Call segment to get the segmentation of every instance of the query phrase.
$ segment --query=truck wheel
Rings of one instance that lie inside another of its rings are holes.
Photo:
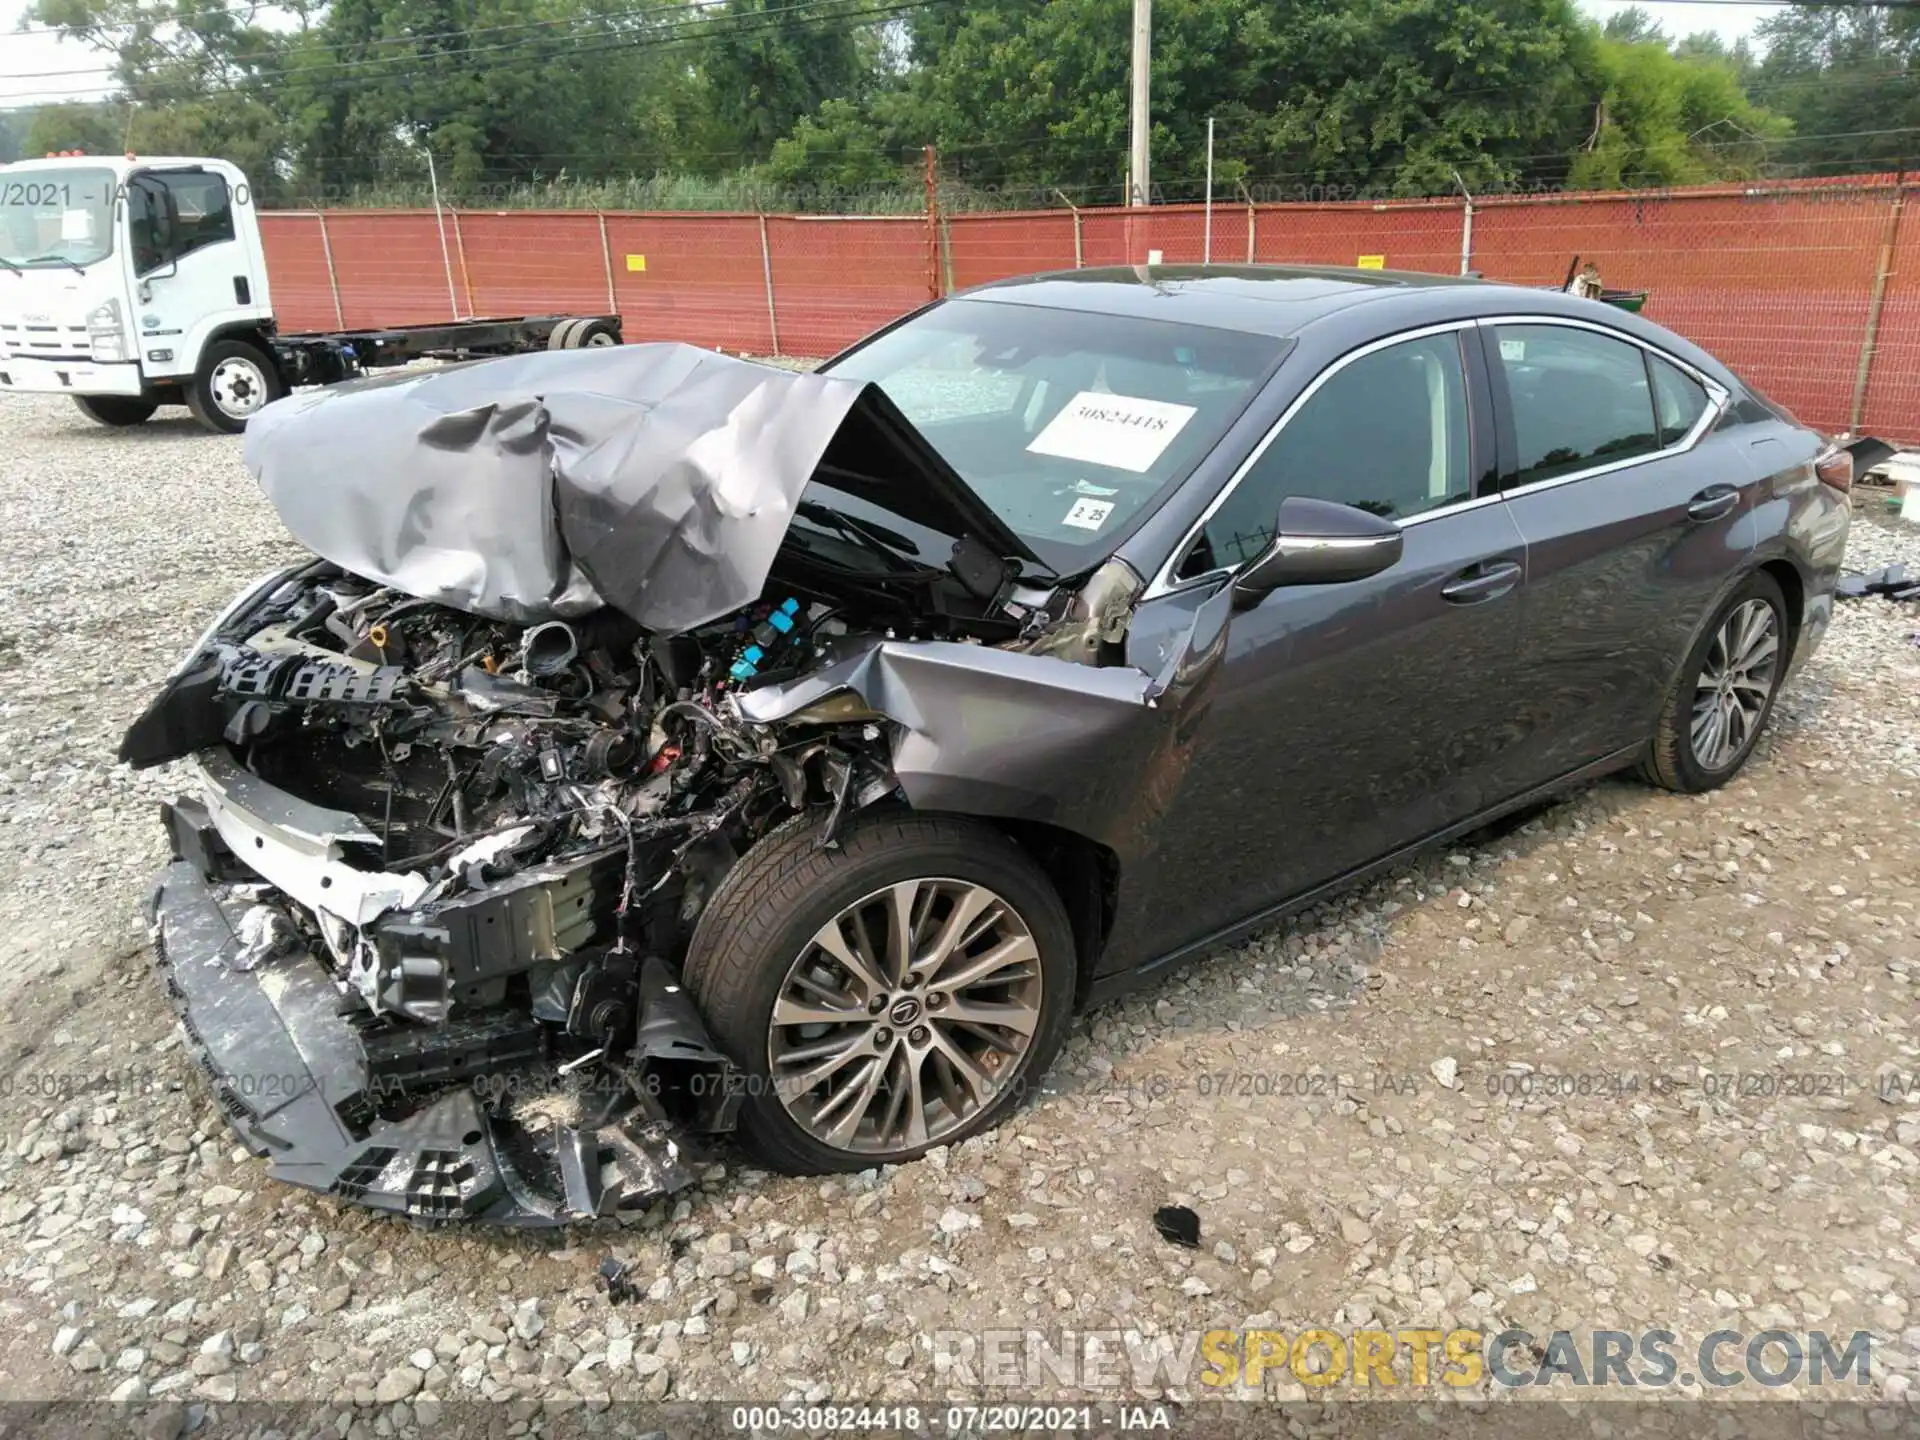
[[[621,341],[617,325],[612,321],[605,319],[586,319],[578,322],[570,344],[579,348],[595,348],[618,345]]]
[[[577,348],[576,344],[571,338],[583,322],[577,318],[564,320],[553,328],[549,335],[548,348],[553,350]]]
[[[1068,1027],[1075,971],[1073,935],[1059,896],[1031,860],[1007,836],[976,820],[893,810],[854,818],[843,825],[836,849],[819,848],[817,815],[784,825],[761,841],[729,871],[699,921],[682,976],[717,1042],[742,1073],[741,1141],[763,1162],[788,1174],[848,1171],[908,1160],[937,1145],[953,1144],[1000,1121],[1050,1065]]]
[[[75,396],[75,403],[83,413],[99,424],[112,427],[125,427],[143,423],[155,413],[159,405],[141,398],[126,396]]]
[[[251,416],[287,391],[275,362],[256,346],[240,340],[223,340],[206,347],[186,401],[195,418],[206,428],[221,433],[240,433]]]

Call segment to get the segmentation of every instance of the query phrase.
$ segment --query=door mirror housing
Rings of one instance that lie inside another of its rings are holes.
[[[1289,497],[1281,503],[1275,537],[1266,549],[1237,575],[1233,583],[1237,605],[1251,605],[1280,586],[1342,583],[1372,577],[1400,560],[1404,543],[1402,531],[1394,521],[1344,504],[1305,497]]]

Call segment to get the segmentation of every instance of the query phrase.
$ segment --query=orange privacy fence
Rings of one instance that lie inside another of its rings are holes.
[[[285,331],[442,321],[454,317],[566,311],[618,311],[628,340],[677,340],[757,354],[823,356],[935,296],[1001,277],[1048,269],[1145,262],[1155,250],[1165,262],[1354,263],[1548,286],[1562,283],[1573,255],[1596,264],[1609,288],[1650,291],[1645,314],[1707,348],[1808,424],[1920,442],[1920,230],[1901,223],[1913,186],[1884,177],[1675,191],[1403,202],[1200,206],[866,217],[680,213],[331,211],[271,212],[262,216],[276,310]]]

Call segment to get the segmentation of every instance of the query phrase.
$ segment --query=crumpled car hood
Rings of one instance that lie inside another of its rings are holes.
[[[246,428],[245,462],[295,538],[328,561],[421,598],[498,620],[528,625],[612,605],[649,630],[673,634],[718,619],[759,597],[803,489],[824,463],[837,486],[956,538],[969,534],[1003,556],[1031,559],[1031,553],[940,458],[876,385],[748,362],[687,345],[656,344],[537,353],[345,384],[296,394],[265,408]]]

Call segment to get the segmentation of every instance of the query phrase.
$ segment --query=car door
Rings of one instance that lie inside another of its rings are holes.
[[[1258,557],[1273,538],[1281,500],[1293,495],[1336,501],[1398,520],[1404,546],[1400,561],[1367,580],[1278,588],[1234,615],[1204,709],[1186,724],[1186,768],[1156,827],[1134,921],[1142,956],[1170,953],[1447,826],[1480,808],[1501,747],[1515,673],[1525,555],[1517,529],[1493,489],[1490,404],[1467,324],[1420,331],[1362,348],[1334,363],[1290,408],[1213,506],[1134,621],[1144,635],[1160,621],[1152,607],[1192,605],[1191,582]]]
[[[144,366],[151,375],[190,374],[204,334],[226,323],[260,318],[262,296],[255,296],[249,257],[235,225],[233,190],[221,174],[204,168],[138,171],[127,182],[129,242],[126,262],[140,303],[137,322]]]
[[[1528,583],[1521,612],[1525,708],[1504,784],[1515,791],[1547,782],[1650,737],[1659,706],[1700,622],[1753,543],[1748,519],[1757,475],[1739,436],[1711,430],[1726,394],[1712,379],[1608,326],[1563,320],[1483,321],[1483,332],[1503,431],[1505,495],[1527,549]]]

